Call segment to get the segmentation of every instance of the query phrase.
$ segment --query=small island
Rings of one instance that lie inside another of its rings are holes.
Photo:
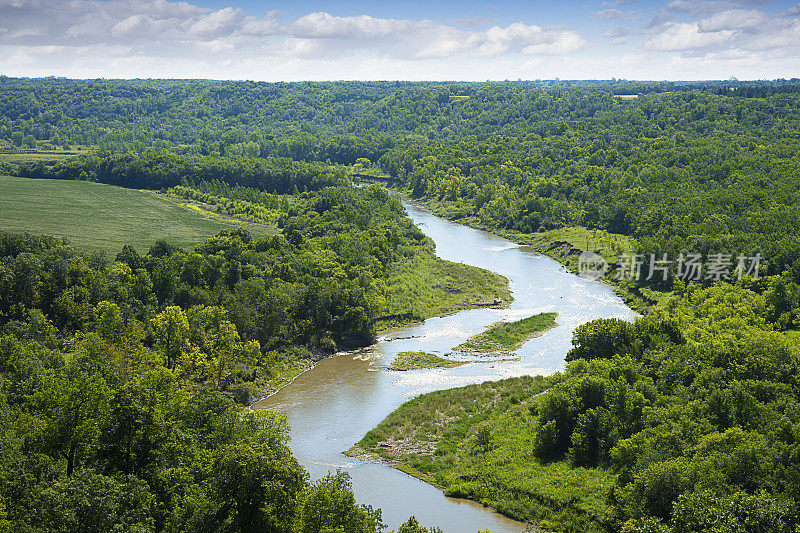
[[[405,371],[409,370],[433,368],[448,368],[460,366],[468,362],[458,361],[445,359],[434,354],[420,351],[407,351],[398,353],[394,360],[388,368],[390,370]]]
[[[556,326],[556,311],[547,313],[542,313],[513,322],[499,322],[491,326],[485,331],[475,335],[455,348],[456,351],[475,354],[484,354],[500,352],[508,352],[517,349],[533,338]]]

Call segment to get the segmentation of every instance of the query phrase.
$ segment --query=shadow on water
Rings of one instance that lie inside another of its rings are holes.
[[[421,393],[521,375],[548,374],[563,369],[565,355],[571,345],[572,330],[578,325],[597,318],[618,318],[632,320],[636,315],[605,284],[585,281],[569,272],[557,262],[499,237],[438,218],[421,208],[406,203],[409,216],[436,243],[437,255],[443,258],[492,270],[509,278],[515,300],[509,309],[474,309],[384,333],[375,345],[356,352],[327,359],[257,406],[286,413],[291,429],[293,453],[315,479],[341,468],[351,475],[357,500],[382,509],[385,522],[394,530],[412,513],[425,525],[436,525],[447,533],[475,532],[484,528],[496,533],[514,533],[524,531],[526,527],[474,502],[445,497],[441,491],[401,472],[379,464],[364,462],[341,455],[404,401]],[[423,351],[445,353],[488,325],[501,319],[517,319],[546,311],[558,311],[558,326],[518,349],[519,360],[502,362],[469,364],[455,368],[392,372],[384,368],[401,351]]]

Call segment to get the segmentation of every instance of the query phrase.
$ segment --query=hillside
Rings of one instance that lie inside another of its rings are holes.
[[[0,228],[7,231],[46,234],[66,238],[74,246],[93,251],[104,251],[113,257],[126,243],[144,253],[156,240],[164,240],[173,246],[189,248],[227,228],[244,227],[257,236],[275,234],[277,230],[261,224],[255,224],[186,207],[148,192],[82,181],[52,180],[38,180],[0,176]]]

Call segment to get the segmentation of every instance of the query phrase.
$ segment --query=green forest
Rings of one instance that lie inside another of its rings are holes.
[[[567,249],[563,262],[603,238],[601,254],[617,268],[625,251],[643,259],[639,279],[607,279],[643,313],[634,323],[599,319],[577,327],[564,371],[550,377],[493,383],[424,395],[399,409],[359,445],[376,447],[410,419],[431,431],[415,437],[436,444],[433,456],[395,458],[398,466],[445,489],[447,494],[479,500],[502,512],[553,531],[694,532],[792,532],[800,525],[800,81],[679,83],[595,82],[424,83],[392,82],[262,83],[189,80],[98,80],[1,78],[0,83],[0,157],[0,174],[36,179],[81,180],[154,191],[203,203],[220,213],[276,228],[274,235],[255,237],[241,228],[227,229],[189,250],[155,241],[146,254],[126,245],[112,260],[46,236],[0,233],[0,447],[0,531],[101,531],[380,531],[380,511],[357,504],[345,473],[312,482],[287,447],[288,426],[280,415],[240,407],[318,356],[371,343],[377,329],[510,297],[501,279],[435,260],[432,242],[407,218],[397,197],[378,186],[354,186],[360,174],[390,180],[397,193],[416,200],[441,216],[549,250]],[[705,265],[694,278],[681,280],[676,263],[659,270],[653,260],[696,253]],[[470,287],[459,300],[431,280],[448,275]],[[733,269],[738,256],[761,257],[760,270],[738,277]],[[446,409],[454,410],[449,432],[433,422]],[[708,265],[721,256],[733,260],[730,270],[715,271]],[[425,531],[411,518],[400,532]],[[456,409],[472,402],[473,412]]]
[[[281,415],[241,407],[310,366],[309,362],[340,349],[369,344],[381,317],[401,315],[417,320],[472,305],[468,300],[439,298],[428,277],[450,271],[459,281],[478,275],[468,298],[505,296],[504,281],[478,269],[456,269],[433,257],[432,244],[403,214],[398,200],[379,188],[331,188],[286,197],[209,182],[202,189],[227,196],[228,211],[275,221],[281,233],[255,239],[244,228],[226,229],[187,252],[159,240],[144,255],[126,244],[111,262],[101,253],[82,252],[53,237],[0,232],[1,392],[0,398],[3,426],[0,486],[3,531],[83,531],[313,531],[378,531],[382,525],[379,511],[355,504],[347,475],[338,473],[312,483],[287,446],[289,428]],[[429,292],[436,305],[410,306],[405,284],[415,285],[422,298]],[[221,197],[183,186],[172,193],[219,203]]]

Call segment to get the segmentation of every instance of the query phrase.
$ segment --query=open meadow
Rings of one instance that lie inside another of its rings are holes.
[[[274,233],[274,229],[269,226],[251,223],[185,207],[149,192],[81,181],[41,180],[0,176],[0,228],[7,231],[54,235],[67,238],[73,246],[95,251],[104,251],[113,256],[127,243],[141,252],[146,252],[157,240],[162,239],[175,246],[188,248],[226,228],[243,226],[256,236]]]

